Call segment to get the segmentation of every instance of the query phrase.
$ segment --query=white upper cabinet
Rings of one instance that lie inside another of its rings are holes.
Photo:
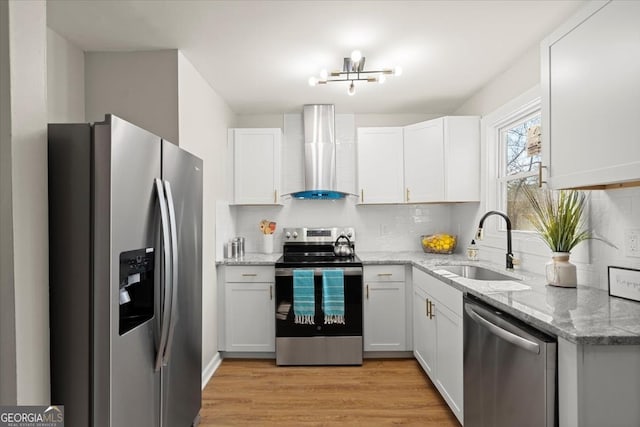
[[[358,128],[358,172],[361,195],[360,203],[366,204],[381,203],[421,203],[478,201],[480,196],[479,176],[480,162],[480,153],[479,116],[448,116],[411,125],[401,128],[396,127],[384,128]]]
[[[403,189],[403,127],[372,127],[368,128],[357,128],[357,161],[359,194],[359,203],[367,204],[400,203],[404,202]]]
[[[445,200],[445,175],[443,133],[443,119],[436,119],[404,127],[404,168],[405,190],[405,202],[412,203],[439,201]]]
[[[266,204],[279,204],[281,177],[281,143],[282,133],[280,128],[253,128],[249,129],[229,129],[229,139],[233,161],[233,204],[257,205]]]
[[[404,160],[405,202],[412,203],[478,201],[480,196],[479,176],[480,160],[480,132],[479,116],[448,116],[404,127]]]
[[[640,114],[640,1],[613,1],[590,3],[541,43],[543,150],[545,164],[548,168],[548,183],[551,188],[573,188],[640,184],[640,134],[636,128]]]

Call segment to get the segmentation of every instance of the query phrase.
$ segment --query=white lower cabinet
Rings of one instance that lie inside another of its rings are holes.
[[[363,330],[364,351],[410,351],[409,344],[407,339],[406,302],[406,285],[403,265],[382,265],[378,266],[365,266],[363,276],[364,281],[363,310],[364,323]]]
[[[463,423],[463,345],[462,296],[461,292],[420,270],[413,268],[413,307],[414,355],[443,397],[459,421]]]
[[[435,342],[436,335],[435,330],[435,323],[429,317],[429,307],[428,309],[429,296],[422,288],[414,284],[413,289],[413,318],[414,316],[413,328],[414,356],[431,379],[434,375],[435,359],[435,346],[431,343]]]
[[[274,283],[275,275],[273,267],[233,266],[227,266],[225,270],[224,297],[224,336],[222,350],[229,352],[275,352],[275,324]]]

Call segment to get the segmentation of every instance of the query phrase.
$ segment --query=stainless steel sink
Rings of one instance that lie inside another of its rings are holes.
[[[492,281],[509,280],[518,280],[518,279],[486,268],[477,266],[460,265],[458,266],[450,266],[442,267],[441,269],[466,278],[478,280]]]

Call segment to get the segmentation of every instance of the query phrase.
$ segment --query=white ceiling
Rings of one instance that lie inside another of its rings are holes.
[[[274,1],[140,0],[48,0],[48,26],[86,51],[139,50],[179,48],[216,91],[224,98],[235,113],[246,114],[297,112],[306,103],[333,103],[340,112],[369,113],[450,113],[492,79],[506,69],[582,5],[585,1],[483,1]],[[384,85],[363,82],[356,86],[357,92],[354,97],[348,97],[346,82],[310,87],[306,81],[322,68],[341,69],[343,58],[356,48],[361,50],[366,58],[366,69],[402,66],[403,76],[388,78]]]

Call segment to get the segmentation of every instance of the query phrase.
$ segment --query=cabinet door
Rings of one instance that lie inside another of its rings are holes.
[[[635,181],[640,184],[640,134],[636,130],[640,109],[640,21],[640,2],[628,1],[614,1],[608,3],[592,2],[545,40],[541,44],[542,78],[542,110],[544,155],[549,174],[548,183],[553,188],[577,188]]]
[[[277,204],[280,196],[280,163],[281,129],[232,129],[233,154],[234,200],[234,204]]]
[[[271,352],[275,351],[275,305],[273,299],[273,283],[232,283],[225,283],[225,331],[226,351],[236,351]]]
[[[444,118],[444,153],[446,175],[445,184],[445,200],[451,202],[480,201],[480,118],[476,116],[449,116]]]
[[[405,282],[366,282],[364,290],[364,305],[363,309],[364,317],[364,351],[407,351],[406,338]]]
[[[403,186],[403,130],[399,127],[389,128],[359,128],[357,144],[358,172],[358,185],[360,189],[360,198],[359,203],[364,204],[393,203],[400,203],[404,202]]]
[[[462,318],[436,300],[432,307],[436,329],[436,364],[437,368],[436,385],[444,398],[462,424],[463,402],[463,339]]]
[[[435,356],[436,358],[435,347],[436,339],[435,322],[429,319],[428,312],[428,295],[419,285],[414,285],[413,290],[413,319],[414,317],[413,327],[414,355],[422,367],[432,380],[435,380]],[[416,273],[414,269],[414,279]]]
[[[445,167],[444,148],[443,119],[441,118],[404,127],[404,160],[405,202],[410,203],[445,201]]]

